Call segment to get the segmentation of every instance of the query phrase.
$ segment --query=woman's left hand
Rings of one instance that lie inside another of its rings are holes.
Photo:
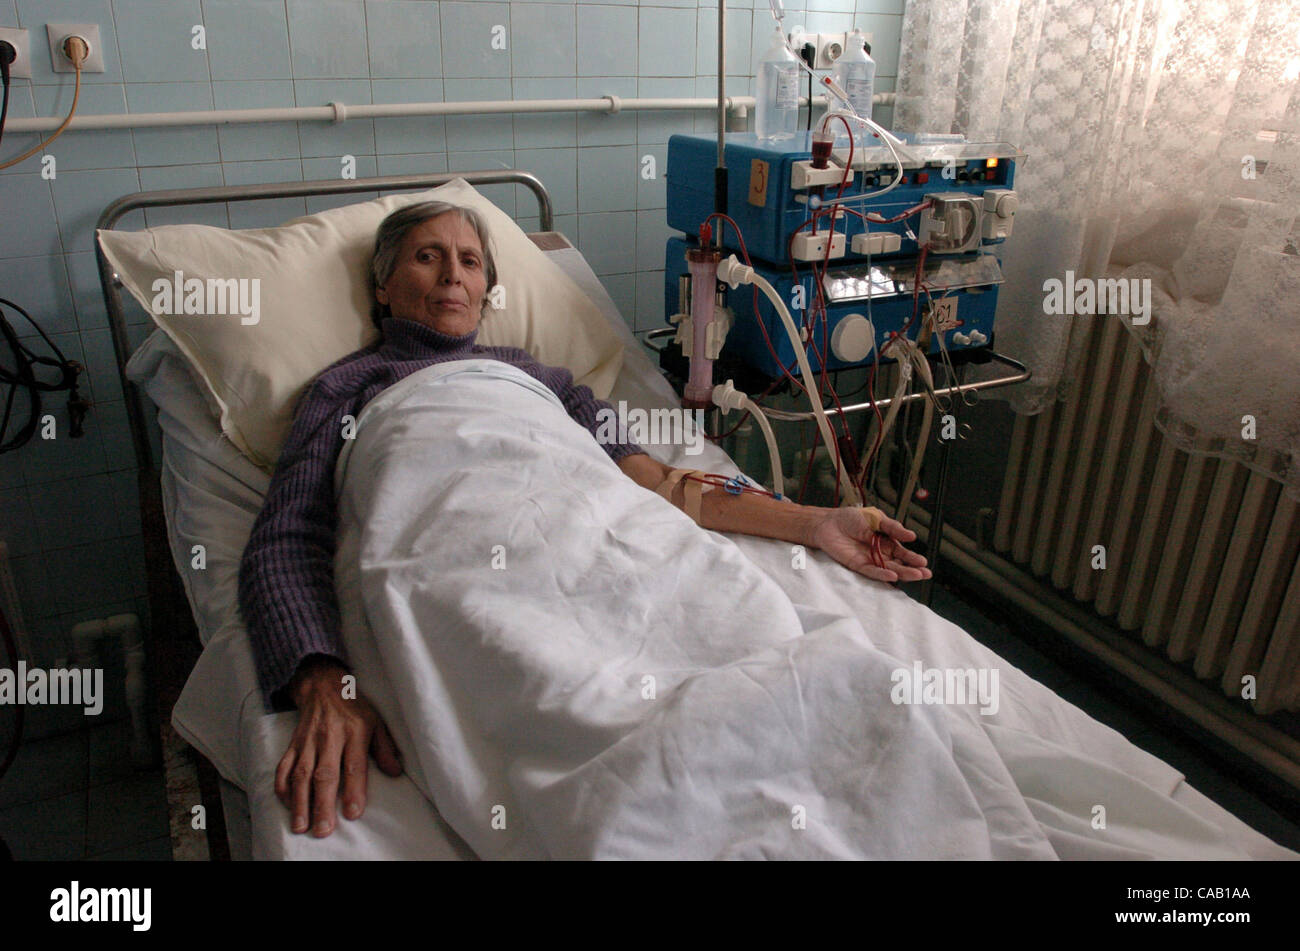
[[[930,578],[932,574],[924,557],[905,548],[903,543],[915,541],[916,534],[896,520],[879,513],[879,544],[880,565],[873,559],[872,516],[861,507],[843,507],[825,510],[825,515],[815,525],[811,534],[812,543],[844,566],[867,577],[887,582],[916,581]]]

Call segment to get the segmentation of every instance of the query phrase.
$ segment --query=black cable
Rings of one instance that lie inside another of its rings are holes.
[[[1,781],[16,757],[22,738],[24,722],[24,704],[15,704],[15,733],[9,750],[0,766],[0,779]],[[18,655],[17,648],[13,634],[4,613],[0,609],[0,637],[16,673],[18,666]]]
[[[0,299],[0,333],[6,340],[14,360],[14,370],[0,365],[0,384],[8,384],[10,388],[6,398],[4,415],[0,422],[0,453],[14,450],[26,444],[35,433],[41,416],[41,392],[70,391],[68,402],[71,438],[78,438],[83,434],[82,421],[91,404],[80,396],[77,379],[84,369],[80,363],[69,360],[35,321],[22,307],[4,298]],[[4,313],[3,306],[13,308],[31,323],[58,359],[37,355],[21,342]],[[6,441],[15,393],[20,386],[29,392],[30,403],[28,420],[16,436]],[[54,367],[60,371],[60,380],[55,383],[48,383],[36,378],[35,365]]]
[[[813,74],[809,73],[809,126],[807,126],[807,131],[813,131]],[[5,89],[5,96],[9,96],[9,88],[7,83]]]
[[[0,80],[3,84],[3,102],[0,106],[0,142],[2,142],[9,101],[11,77],[10,72],[10,64],[16,57],[16,52],[11,44],[5,41],[0,41]]]
[[[808,67],[807,75],[808,91],[807,131],[811,131],[811,126],[813,107],[813,75],[812,71],[815,66],[816,47],[809,43],[804,43],[801,47],[799,53],[800,57]]]

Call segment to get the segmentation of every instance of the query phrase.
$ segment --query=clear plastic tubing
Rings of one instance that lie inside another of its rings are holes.
[[[706,357],[710,326],[713,322],[717,280],[717,272],[721,254],[716,248],[688,249],[686,256],[691,278],[692,353],[690,358],[689,377],[683,392],[683,405],[690,409],[710,407],[713,388],[713,360]]]

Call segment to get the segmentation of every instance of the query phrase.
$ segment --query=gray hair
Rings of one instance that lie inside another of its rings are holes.
[[[497,284],[497,273],[487,225],[482,216],[473,209],[439,201],[424,201],[405,206],[389,214],[379,226],[369,274],[371,300],[371,318],[377,328],[382,320],[391,315],[388,305],[378,303],[375,291],[386,284],[396,269],[400,248],[407,233],[424,222],[447,213],[456,213],[474,228],[482,248],[488,291]],[[486,313],[488,305],[485,297],[481,313]]]

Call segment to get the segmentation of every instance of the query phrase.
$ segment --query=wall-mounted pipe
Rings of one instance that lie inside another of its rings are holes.
[[[148,767],[154,764],[154,745],[150,737],[147,710],[147,686],[145,676],[145,655],[142,633],[138,618],[133,614],[123,614],[77,624],[72,630],[73,665],[84,668],[95,666],[102,659],[100,641],[120,639],[126,672],[125,681],[125,695],[132,726],[131,757],[137,767]]]
[[[626,111],[686,111],[715,110],[718,104],[716,98],[622,98],[613,95],[590,99],[508,100],[374,104],[346,104],[337,102],[319,106],[148,113],[131,113],[75,116],[68,126],[68,132],[111,129],[177,127],[298,121],[345,122],[353,119],[459,115],[474,115],[579,112],[613,114]],[[48,132],[60,126],[61,118],[10,118],[6,122],[6,131],[12,134]],[[752,108],[755,102],[754,97],[726,97],[727,111]],[[881,105],[893,105],[895,93],[880,93],[872,101]],[[815,104],[825,106],[825,97],[814,97]]]

